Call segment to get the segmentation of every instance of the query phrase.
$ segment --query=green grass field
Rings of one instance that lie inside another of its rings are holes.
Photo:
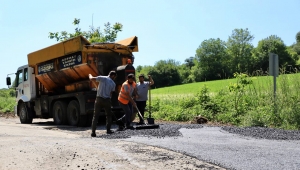
[[[151,106],[155,118],[165,120],[171,120],[184,121],[191,120],[196,115],[202,115],[208,118],[210,121],[233,124],[239,126],[264,126],[288,129],[300,129],[300,73],[297,74],[282,74],[276,78],[276,100],[274,100],[274,89],[273,76],[264,76],[248,77],[247,75],[241,74],[236,78],[231,79],[193,83],[156,89],[151,89]]]
[[[189,97],[193,96],[198,92],[206,85],[209,89],[211,93],[213,93],[218,91],[224,88],[227,88],[230,83],[233,83],[237,80],[233,79],[228,79],[226,80],[222,80],[212,81],[202,82],[192,83],[174,86],[161,88],[151,90],[151,98],[154,100],[159,99],[163,100],[167,103],[166,99],[171,101],[179,99],[177,98],[182,98]]]
[[[163,98],[168,98],[171,100],[175,98],[195,95],[198,92],[205,86],[207,87],[212,94],[217,92],[223,89],[228,89],[229,85],[237,82],[237,79],[233,78],[234,79],[219,80],[203,82],[192,83],[174,86],[155,89],[151,90],[152,99]],[[253,87],[259,88],[260,89],[273,89],[274,85],[273,84],[273,76],[260,76],[258,77],[249,77],[249,79],[253,81]],[[282,82],[288,83],[290,85],[297,84],[295,83],[300,83],[300,73],[296,74],[290,74],[280,75],[280,76],[276,78],[276,81],[277,89],[280,89],[282,85]]]

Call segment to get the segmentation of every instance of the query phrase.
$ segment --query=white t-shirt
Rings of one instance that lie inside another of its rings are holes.
[[[135,101],[147,101],[148,99],[148,91],[150,86],[150,82],[149,81],[145,81],[142,83],[138,82],[137,85],[137,93],[139,97],[135,99],[137,100]]]
[[[114,91],[115,91],[115,86],[116,86],[113,80],[108,76],[97,76],[96,81],[100,82],[99,83],[97,90],[97,97],[107,98],[111,98],[110,95],[111,92]]]

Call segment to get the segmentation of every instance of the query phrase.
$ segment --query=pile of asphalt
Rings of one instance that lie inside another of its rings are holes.
[[[200,124],[165,124],[159,124],[159,128],[150,129],[146,129],[132,130],[129,129],[121,131],[116,131],[112,134],[103,134],[96,137],[102,138],[111,139],[120,139],[129,138],[132,136],[139,136],[151,138],[179,137],[183,134],[178,130],[182,128],[191,129],[196,129],[204,127]],[[218,126],[223,130],[233,134],[237,134],[243,136],[251,137],[259,139],[283,140],[300,140],[300,131],[296,130],[286,130],[270,128],[260,127],[245,127],[223,126]]]
[[[246,136],[261,139],[280,140],[300,140],[300,131],[296,130],[286,130],[270,128],[260,127],[237,127],[225,126],[227,127],[222,127],[222,129],[230,133],[237,134],[244,136]]]
[[[149,129],[144,129],[134,130],[128,129],[121,131],[116,131],[112,134],[105,134],[97,136],[97,137],[101,138],[112,139],[116,139],[129,138],[132,136],[139,136],[152,138],[156,138],[173,137],[182,136],[182,135],[179,130],[179,129],[183,128],[192,129],[200,128],[204,127],[200,124],[159,124],[159,128]]]

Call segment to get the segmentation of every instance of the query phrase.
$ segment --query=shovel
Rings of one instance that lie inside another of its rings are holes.
[[[147,119],[148,124],[156,124],[154,122],[154,118],[151,118],[151,85],[149,88],[149,117]]]
[[[139,125],[135,126],[135,129],[152,129],[159,128],[159,125],[155,125],[154,123],[154,119],[153,122],[153,124],[150,124],[148,119],[150,118],[147,118],[148,123],[146,123],[143,125]],[[136,105],[135,108],[136,108],[139,115],[142,119],[144,122],[144,119],[139,110]]]

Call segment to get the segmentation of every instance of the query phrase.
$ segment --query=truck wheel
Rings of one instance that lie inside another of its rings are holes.
[[[20,121],[22,124],[31,124],[33,119],[32,116],[30,116],[27,110],[27,108],[25,104],[25,102],[24,104],[23,102],[19,104],[18,109],[18,110]]]
[[[78,126],[83,127],[87,126],[87,119],[88,119],[87,115],[80,115],[80,107],[78,101],[74,100],[73,100],[68,104],[67,111],[67,116],[69,125],[74,126]]]
[[[77,126],[79,122],[80,116],[80,108],[79,104],[76,100],[72,100],[68,105],[67,110],[67,116],[69,125],[73,126]]]
[[[67,124],[67,104],[65,102],[61,101],[57,101],[54,103],[53,110],[53,116],[54,122],[56,125],[60,125]]]

